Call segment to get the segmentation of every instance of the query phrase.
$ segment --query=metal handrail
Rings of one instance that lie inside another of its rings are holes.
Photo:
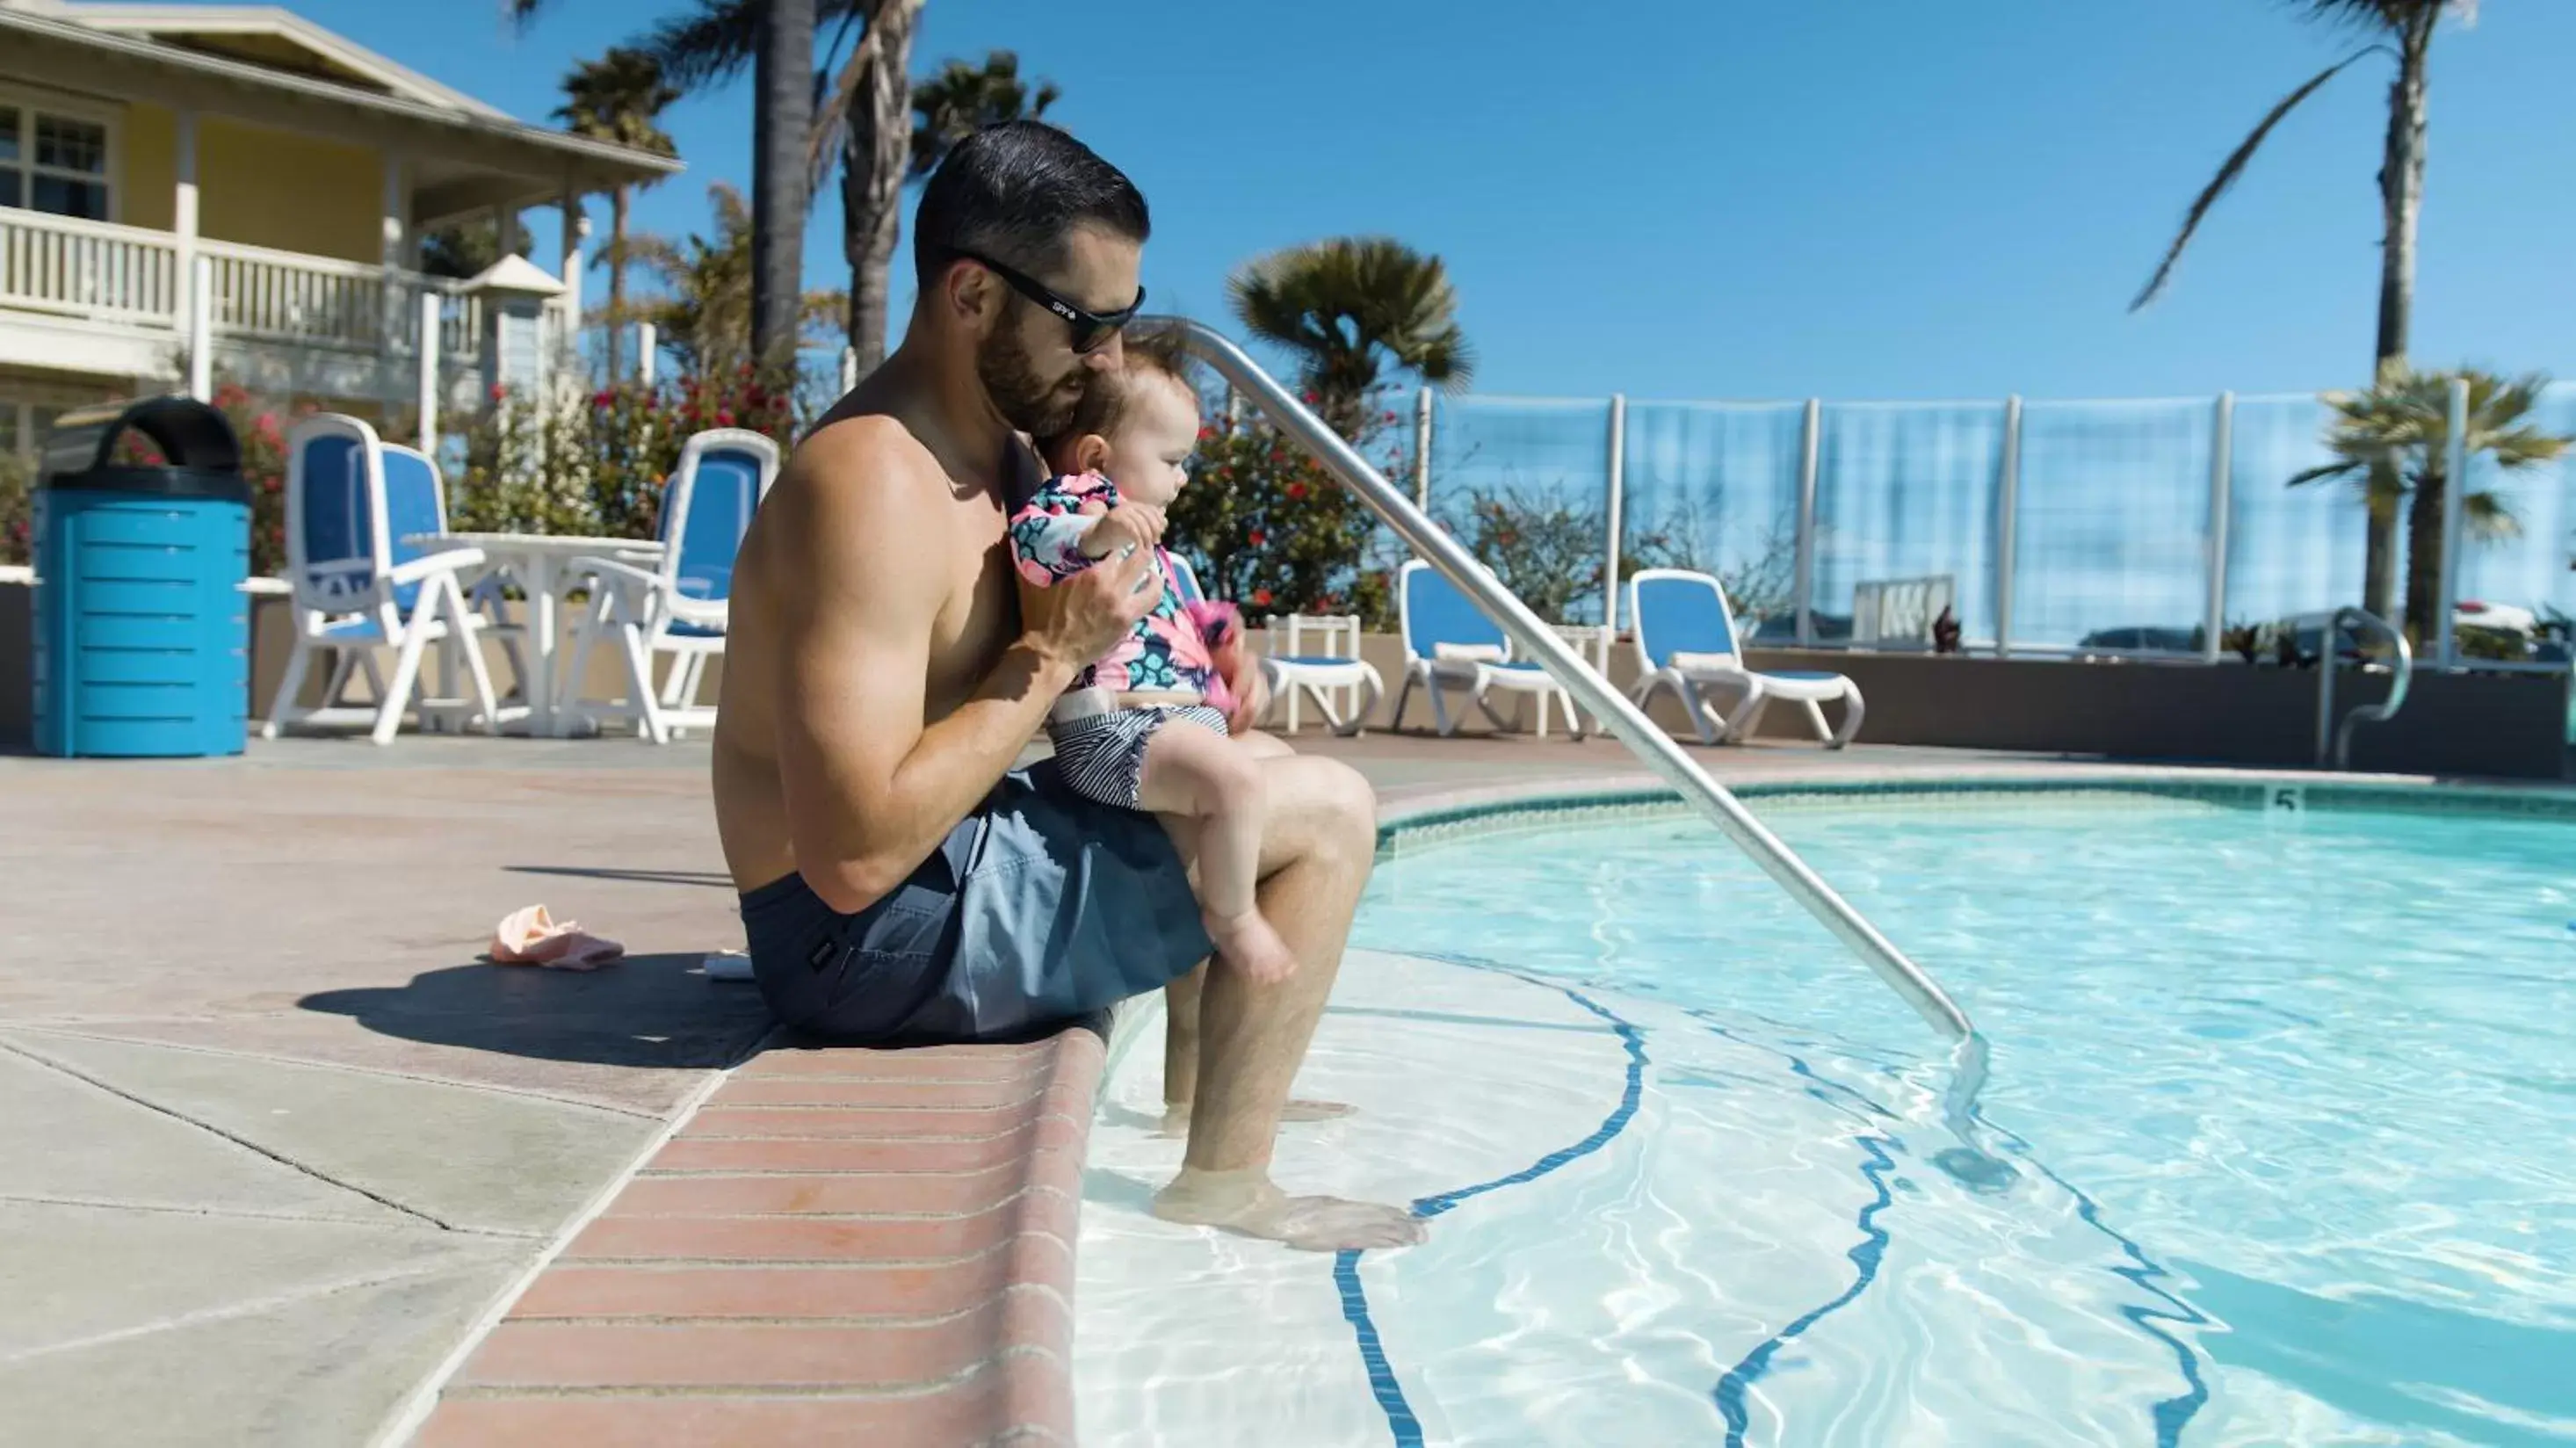
[[[2330,756],[2337,771],[2347,768],[2352,732],[2359,724],[2384,722],[2395,716],[2406,701],[2413,671],[2412,652],[2403,634],[2387,621],[2357,606],[2337,609],[2321,642],[2320,677],[2316,727],[2316,764],[2324,767]],[[2379,704],[2355,707],[2337,726],[2333,714],[2333,696],[2338,669],[2337,639],[2347,626],[2376,632],[2387,640],[2393,652],[2393,681],[2387,698]]]
[[[1512,638],[1516,657],[1536,660],[1584,706],[1869,966],[1932,1026],[1953,1041],[1974,1038],[1972,1022],[1934,980],[1883,936],[1600,673],[1593,669],[1455,540],[1235,344],[1202,324],[1167,316],[1142,324],[1175,330],[1187,346],[1367,503],[1417,554],[1474,600]]]

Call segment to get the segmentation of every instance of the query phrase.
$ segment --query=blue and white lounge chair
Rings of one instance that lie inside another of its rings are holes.
[[[684,729],[712,727],[716,709],[697,700],[708,658],[723,654],[735,558],[755,511],[779,472],[781,455],[774,440],[746,429],[715,429],[691,436],[665,489],[660,523],[661,560],[650,570],[622,560],[591,556],[573,560],[568,572],[591,579],[593,602],[576,640],[569,676],[579,688],[593,643],[613,637],[627,665],[628,692],[623,711],[636,719],[641,737],[662,744]],[[653,685],[653,660],[664,653],[674,656],[660,690]]]
[[[1425,562],[1417,559],[1401,565],[1398,582],[1400,625],[1406,653],[1406,672],[1391,719],[1399,726],[1410,694],[1418,681],[1427,689],[1439,735],[1453,736],[1457,724],[1448,711],[1444,691],[1453,687],[1469,691],[1473,703],[1498,730],[1509,728],[1488,699],[1495,690],[1538,697],[1537,735],[1545,738],[1550,701],[1562,703],[1572,735],[1581,740],[1586,729],[1570,695],[1538,663],[1512,662],[1509,639],[1499,624],[1486,617],[1465,594]]]
[[[1749,735],[1771,700],[1803,703],[1821,741],[1839,750],[1855,736],[1865,714],[1861,692],[1848,677],[1828,672],[1763,673],[1750,670],[1742,661],[1739,632],[1719,581],[1708,574],[1675,569],[1646,569],[1631,579],[1629,604],[1640,675],[1631,695],[1642,709],[1659,689],[1671,688],[1690,715],[1702,743],[1739,742]],[[1706,696],[1713,688],[1737,695],[1733,713],[1719,712]],[[1829,728],[1820,705],[1839,699],[1844,706],[1840,729]]]
[[[1173,589],[1182,603],[1200,602],[1206,598],[1192,564],[1182,555],[1167,549],[1164,554],[1170,565]]]
[[[434,462],[415,449],[381,442],[368,423],[337,414],[316,414],[298,422],[287,438],[286,535],[294,640],[283,677],[262,726],[263,738],[292,725],[368,725],[375,744],[389,744],[413,702],[425,649],[438,643],[450,688],[459,656],[475,690],[471,705],[489,730],[499,717],[479,638],[491,625],[469,606],[459,575],[482,567],[485,555],[473,548],[428,552],[403,540],[445,530],[443,487]],[[333,654],[332,670],[318,709],[297,703],[316,652]],[[374,698],[362,706],[344,697],[354,671],[366,674]],[[468,707],[464,699],[420,699],[423,715]],[[374,654],[380,646],[397,650],[392,679],[382,678]]]

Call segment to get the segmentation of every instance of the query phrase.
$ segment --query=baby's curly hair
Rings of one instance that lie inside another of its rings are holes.
[[[1124,416],[1137,379],[1160,375],[1196,393],[1186,346],[1178,328],[1163,328],[1131,330],[1122,340],[1123,364],[1117,371],[1092,374],[1081,399],[1065,426],[1036,441],[1040,456],[1052,464],[1079,439],[1090,434],[1111,438]]]

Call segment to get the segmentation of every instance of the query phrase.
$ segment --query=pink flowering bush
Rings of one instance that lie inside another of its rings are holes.
[[[467,433],[466,474],[451,496],[451,518],[459,528],[644,538],[657,532],[663,487],[689,436],[714,427],[744,427],[791,446],[804,412],[796,393],[765,387],[745,368],[673,378],[650,387],[630,381],[567,397],[503,393],[477,417]]]

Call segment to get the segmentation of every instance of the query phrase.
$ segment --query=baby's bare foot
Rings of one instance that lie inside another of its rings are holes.
[[[1297,957],[1256,908],[1229,918],[1203,911],[1203,922],[1222,960],[1257,984],[1270,985],[1285,982],[1298,968]]]
[[[1275,1241],[1303,1250],[1330,1251],[1388,1248],[1418,1244],[1427,1238],[1427,1223],[1402,1207],[1321,1196],[1287,1197],[1259,1171],[1205,1172],[1185,1168],[1155,1199],[1152,1210],[1157,1217],[1177,1223],[1214,1226],[1230,1232]]]

